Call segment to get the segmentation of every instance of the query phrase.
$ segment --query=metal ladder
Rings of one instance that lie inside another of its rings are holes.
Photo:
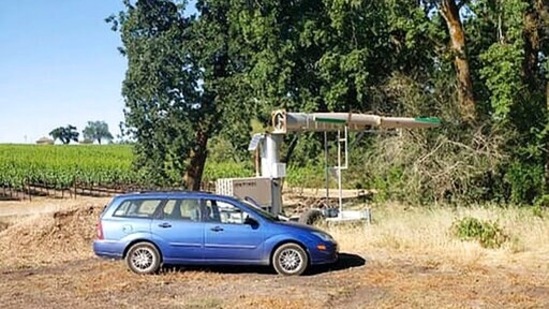
[[[342,188],[342,171],[347,170],[349,166],[348,151],[348,128],[349,127],[345,126],[343,132],[340,130],[337,131],[337,144],[338,148],[337,153],[337,165],[329,169],[328,158],[328,141],[327,132],[324,132],[324,138],[326,174],[326,205],[329,206],[329,180],[330,172],[335,173],[334,177],[337,179],[338,187],[338,209],[340,214],[342,210],[343,199]],[[342,162],[344,159],[344,163]]]

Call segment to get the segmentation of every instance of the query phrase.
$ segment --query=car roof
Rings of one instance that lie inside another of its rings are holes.
[[[211,197],[230,198],[230,196],[226,196],[212,193],[205,191],[197,191],[175,190],[164,191],[160,190],[154,190],[150,191],[145,191],[129,192],[120,194],[115,197],[118,198],[166,198],[189,197]]]

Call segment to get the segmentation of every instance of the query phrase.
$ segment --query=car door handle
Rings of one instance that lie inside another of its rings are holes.
[[[218,232],[223,231],[223,228],[222,228],[218,226],[211,228],[211,231]]]
[[[172,225],[166,222],[158,225],[158,226],[162,228],[170,228]]]

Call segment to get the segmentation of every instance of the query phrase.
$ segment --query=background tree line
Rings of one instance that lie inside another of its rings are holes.
[[[220,158],[218,153],[209,153],[209,149],[223,149],[230,154],[222,157],[239,162],[249,162],[250,156],[246,151],[252,126],[267,128],[272,109],[283,108],[292,111],[352,111],[397,116],[437,115],[445,123],[440,129],[404,132],[400,135],[370,134],[354,145],[352,169],[345,177],[354,185],[379,191],[378,198],[391,198],[417,203],[440,201],[493,201],[529,204],[549,190],[548,114],[549,97],[549,3],[541,0],[424,0],[410,1],[388,0],[371,1],[349,0],[262,0],[200,0],[195,2],[158,0],[124,0],[125,10],[106,19],[123,39],[120,51],[129,61],[123,87],[127,133],[135,139],[136,168],[159,183],[181,183],[192,189],[198,189],[207,157]],[[322,136],[311,134],[287,137],[285,155],[293,167],[322,163]]]
[[[110,133],[108,125],[105,121],[88,121],[87,126],[83,129],[82,134],[84,138],[80,143],[90,144],[96,141],[100,144],[106,140],[110,142],[113,138],[113,135]],[[79,142],[79,138],[80,134],[75,126],[69,124],[69,125],[57,127],[48,134],[53,138],[53,142],[60,140],[64,144],[68,144],[71,142]]]

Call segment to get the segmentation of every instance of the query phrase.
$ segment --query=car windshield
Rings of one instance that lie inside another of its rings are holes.
[[[238,199],[242,202],[248,205],[253,208],[256,212],[258,214],[262,217],[268,220],[273,221],[280,221],[280,219],[276,216],[264,210],[257,204],[252,200],[246,199]]]

